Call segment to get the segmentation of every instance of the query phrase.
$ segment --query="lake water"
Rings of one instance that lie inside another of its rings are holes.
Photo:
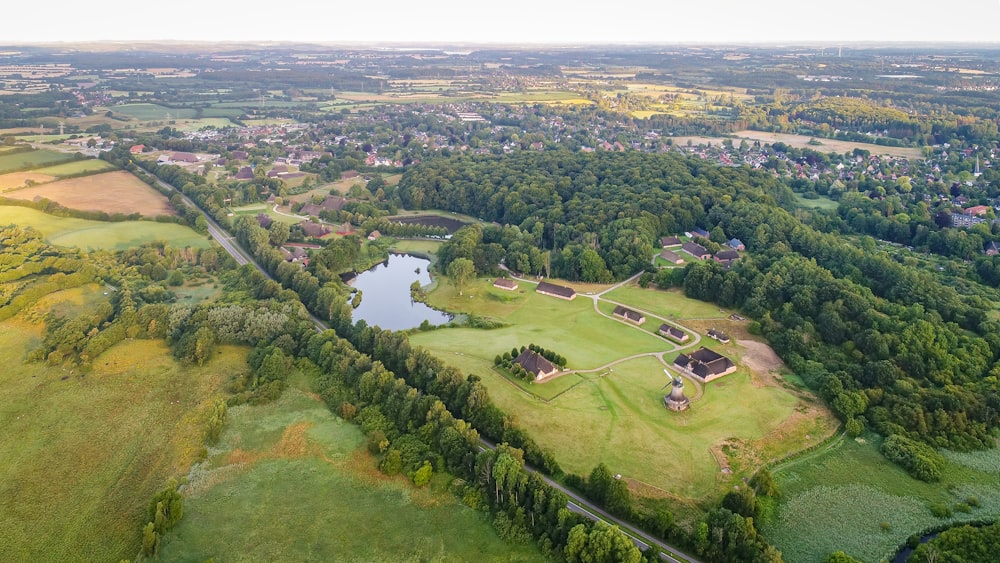
[[[410,287],[414,281],[419,281],[421,285],[429,284],[431,280],[427,270],[430,264],[429,260],[405,254],[390,254],[388,260],[366,271],[359,274],[347,283],[362,292],[362,302],[352,315],[353,321],[365,320],[368,325],[393,330],[403,330],[419,327],[425,320],[433,326],[445,324],[452,320],[452,315],[434,309],[422,303],[413,301],[410,295]]]

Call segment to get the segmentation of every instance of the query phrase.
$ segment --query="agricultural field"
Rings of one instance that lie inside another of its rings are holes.
[[[913,159],[924,158],[921,148],[899,147],[891,147],[868,143],[854,142],[792,134],[775,133],[747,130],[732,133],[734,138],[744,138],[751,141],[758,140],[762,143],[770,143],[781,142],[793,147],[809,149],[824,153],[832,152],[840,154],[852,151],[856,148],[869,151],[874,155],[888,155]],[[811,140],[822,144],[816,145],[810,144]]]
[[[102,222],[69,217],[56,217],[33,209],[11,206],[0,206],[0,224],[14,224],[31,226],[42,232],[49,243],[58,245],[79,247],[87,250],[98,249],[121,250],[157,240],[166,241],[173,246],[182,247],[209,248],[211,244],[207,237],[196,232],[188,227],[173,223],[161,223],[150,221]]]
[[[140,529],[150,499],[170,478],[186,473],[201,449],[205,422],[225,380],[246,368],[244,349],[225,347],[203,367],[185,367],[175,361],[163,341],[138,340],[121,343],[95,359],[92,370],[84,375],[41,363],[22,364],[21,358],[40,342],[44,314],[52,309],[69,316],[107,300],[104,288],[94,284],[54,293],[0,325],[0,355],[9,360],[0,374],[0,422],[4,429],[0,447],[0,547],[4,559],[9,561],[54,560],[67,561],[132,559],[140,550]]]
[[[912,534],[919,534],[930,528],[954,523],[997,518],[1000,512],[1000,450],[962,454],[945,453],[947,461],[941,482],[932,484],[914,479],[903,470],[887,460],[878,450],[882,439],[874,434],[857,439],[841,438],[824,447],[777,467],[773,472],[782,493],[780,501],[760,523],[761,533],[783,552],[785,560],[807,563],[820,562],[831,552],[838,550],[865,561],[877,561],[890,558],[896,549]],[[950,516],[936,517],[930,511],[934,504],[947,510]]]
[[[140,121],[154,121],[165,120],[168,114],[173,119],[188,119],[196,117],[196,110],[189,108],[170,108],[156,104],[148,103],[130,104],[118,105],[107,108],[95,108],[95,113],[103,114],[109,110],[116,114],[121,114]]]
[[[381,474],[364,446],[360,428],[334,416],[308,389],[304,376],[294,373],[291,386],[277,402],[261,406],[240,406],[232,409],[219,446],[211,449],[208,461],[193,468],[185,490],[184,516],[179,525],[165,536],[160,557],[161,561],[248,560],[385,561],[467,561],[478,560],[543,561],[542,557],[532,545],[520,546],[503,543],[483,515],[463,505],[447,489],[450,477],[438,474],[427,488],[417,489],[403,476],[389,477]],[[247,533],[247,522],[253,522],[254,533]]]
[[[61,177],[114,170],[115,166],[108,162],[98,159],[85,159],[43,168],[35,169],[34,173],[49,175],[57,177]]]
[[[652,318],[639,328],[596,314],[592,300],[583,295],[570,302],[535,294],[532,286],[522,281],[520,290],[508,292],[490,287],[488,281],[480,280],[460,298],[443,282],[429,295],[429,303],[447,310],[497,317],[509,325],[486,331],[458,327],[411,334],[411,343],[425,347],[467,373],[481,376],[496,404],[513,416],[543,448],[550,450],[566,471],[587,475],[600,461],[624,475],[637,497],[674,499],[691,506],[713,498],[768,460],[777,459],[822,441],[837,425],[832,416],[809,396],[793,389],[774,371],[782,368],[768,347],[752,342],[723,344],[701,341],[732,358],[741,368],[735,373],[705,385],[686,380],[686,391],[693,401],[690,411],[672,414],[662,406],[662,397],[669,391],[664,362],[651,354],[667,351],[662,360],[672,365],[677,346],[649,333],[659,323]],[[514,380],[492,367],[495,355],[532,342],[567,357],[569,369],[598,370],[564,375],[539,385]],[[662,316],[718,318],[725,316],[717,307],[684,298],[680,294],[626,287],[608,296]],[[612,306],[603,302],[600,309],[606,313]]]
[[[0,154],[0,174],[4,174],[17,171],[40,168],[49,165],[65,162],[74,158],[71,154],[46,150],[32,150],[26,152],[8,153]]]
[[[67,208],[129,214],[136,213],[151,217],[159,215],[177,215],[164,196],[132,174],[126,171],[117,171],[101,174],[72,178],[6,193],[6,197],[31,201],[39,196],[54,201]]]
[[[58,178],[53,176],[32,171],[30,172],[16,172],[0,175],[0,192],[13,189],[24,187],[29,181],[38,184],[54,181]]]

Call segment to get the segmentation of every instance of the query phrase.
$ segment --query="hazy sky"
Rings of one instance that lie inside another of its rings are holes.
[[[170,0],[159,2],[108,0],[89,2],[78,0],[5,0],[0,13],[0,43],[93,40],[325,41],[330,42],[492,42],[517,43],[830,42],[869,41],[1000,42],[1000,0],[954,0],[930,3],[913,0],[837,0],[825,2],[777,0],[587,1],[508,0],[484,2],[473,0],[314,0],[306,2],[207,0]]]

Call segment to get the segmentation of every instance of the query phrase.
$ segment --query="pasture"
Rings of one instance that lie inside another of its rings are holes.
[[[111,170],[115,169],[114,165],[103,160],[97,159],[85,159],[43,168],[35,169],[34,173],[49,175],[57,177],[71,176]]]
[[[127,214],[137,213],[151,217],[159,215],[177,215],[164,196],[132,174],[126,171],[116,171],[101,174],[72,178],[6,193],[6,197],[31,201],[36,198],[41,197],[54,201],[67,208]]]
[[[10,172],[40,168],[48,165],[65,162],[74,158],[73,156],[65,153],[46,150],[32,150],[26,152],[8,153],[0,154],[0,174],[4,174]]]
[[[170,108],[156,104],[148,103],[137,103],[133,104],[116,105],[108,108],[95,108],[95,112],[103,114],[110,109],[116,114],[121,114],[140,121],[155,121],[166,120],[168,113],[171,119],[188,119],[196,117],[196,110],[189,108]]]
[[[415,489],[404,476],[386,477],[377,471],[374,459],[364,450],[361,429],[332,415],[327,407],[306,390],[305,376],[293,375],[293,385],[276,402],[261,406],[233,407],[219,446],[212,449],[207,463],[194,467],[185,491],[184,517],[176,528],[166,535],[160,557],[164,561],[242,560],[389,561],[464,561],[481,560],[542,561],[541,556],[533,546],[517,546],[504,543],[481,514],[463,505],[447,489],[448,477],[438,475],[426,489]],[[246,533],[247,522],[254,522],[254,534]]]
[[[198,455],[210,406],[227,378],[245,368],[245,350],[231,347],[220,348],[220,353],[203,367],[184,367],[174,360],[163,341],[136,340],[119,344],[94,360],[92,371],[84,375],[39,363],[24,364],[19,360],[40,341],[42,326],[38,320],[53,307],[70,316],[106,300],[101,287],[95,284],[52,294],[13,319],[0,323],[0,354],[10,360],[0,374],[0,423],[4,428],[0,446],[0,551],[8,561],[51,560],[117,560],[133,558],[140,548],[140,527],[150,498],[171,477],[185,473]]]
[[[495,403],[515,418],[542,447],[552,452],[565,470],[585,475],[601,461],[627,478],[634,493],[641,497],[683,499],[692,504],[715,497],[765,462],[816,444],[831,433],[836,423],[826,410],[814,407],[810,396],[791,391],[758,362],[749,362],[760,354],[736,344],[712,345],[741,366],[737,372],[705,385],[686,381],[686,392],[694,400],[689,411],[672,414],[661,405],[669,383],[664,363],[651,354],[675,349],[675,345],[649,333],[660,324],[653,318],[639,328],[596,314],[592,300],[583,295],[571,302],[535,294],[533,285],[522,282],[514,293],[492,288],[486,280],[479,280],[460,297],[444,281],[430,294],[429,303],[451,311],[473,313],[502,319],[508,326],[487,331],[465,328],[448,328],[411,334],[411,343],[424,347],[467,373],[481,376]],[[562,375],[544,384],[517,382],[492,367],[495,355],[533,342],[567,357],[569,368],[598,371]],[[678,317],[724,316],[717,307],[684,298],[677,293],[626,287],[611,293],[610,297],[666,317],[672,311]],[[663,359],[671,364],[677,352],[668,352]],[[600,309],[607,314],[613,306],[603,302]],[[722,473],[723,466],[734,473]]]
[[[831,551],[840,550],[864,561],[876,561],[888,558],[911,534],[919,534],[931,527],[970,520],[993,519],[1000,515],[1000,476],[996,470],[998,458],[996,451],[970,454],[961,461],[990,456],[992,463],[978,468],[971,463],[961,463],[949,454],[941,483],[932,484],[913,479],[904,471],[884,458],[878,450],[882,439],[874,434],[857,439],[844,438],[774,469],[774,475],[782,492],[782,497],[772,513],[761,521],[760,528],[765,537],[783,552],[786,561],[821,562]],[[936,518],[929,509],[933,505],[946,507],[953,512],[950,517]],[[959,505],[968,503],[969,497],[975,497],[981,507],[970,506],[967,513]]]
[[[102,222],[69,217],[58,217],[28,208],[9,206],[0,206],[0,224],[12,223],[31,226],[42,232],[51,244],[80,247],[87,250],[98,249],[121,250],[157,240],[165,241],[173,246],[184,247],[209,248],[212,244],[206,237],[183,225],[148,221]]]

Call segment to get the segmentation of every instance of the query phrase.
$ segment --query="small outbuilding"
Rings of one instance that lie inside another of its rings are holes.
[[[498,278],[494,281],[493,286],[497,288],[509,291],[513,291],[518,289],[518,285],[516,281],[508,278]]]

